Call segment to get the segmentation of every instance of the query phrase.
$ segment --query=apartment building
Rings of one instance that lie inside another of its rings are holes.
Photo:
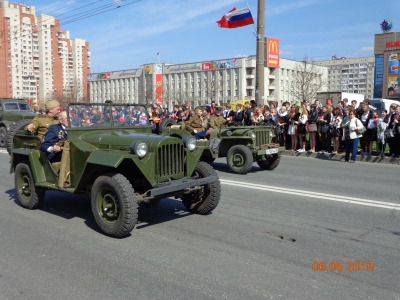
[[[60,21],[51,16],[43,14],[36,17],[36,7],[10,3],[5,0],[0,0],[0,97],[11,97],[31,99],[34,106],[39,106],[49,99],[85,100],[87,92],[87,77],[90,72],[90,59],[89,43],[81,39],[70,40],[69,31],[60,31]]]
[[[256,80],[255,76],[256,62],[256,56],[248,56],[250,57],[234,58],[182,64],[154,64],[145,64],[136,69],[91,74],[89,78],[91,102],[103,102],[107,100],[125,103],[139,103],[148,104],[156,101],[169,108],[176,104],[191,103],[195,106],[200,104],[209,103],[214,100],[218,103],[227,103],[231,100],[250,100],[255,99],[255,88]],[[296,66],[299,62],[280,58],[280,68],[264,68],[264,103],[290,101],[296,101],[290,93],[290,86],[292,78],[298,70]],[[325,81],[327,77],[327,67],[316,66]]]
[[[374,76],[375,58],[374,56],[357,58],[349,58],[332,56],[331,60],[320,61],[316,62],[319,65],[328,67],[328,71],[327,92],[346,92],[364,94],[365,97],[370,99],[373,98],[374,92]]]

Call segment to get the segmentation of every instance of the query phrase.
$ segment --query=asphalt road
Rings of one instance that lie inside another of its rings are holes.
[[[32,211],[21,208],[15,197],[13,174],[9,174],[8,154],[0,152],[0,198],[2,210],[0,224],[0,299],[396,299],[400,300],[400,199],[398,190],[400,166],[359,163],[352,164],[283,156],[280,166],[273,172],[261,171],[255,164],[251,173],[241,176],[230,173],[222,158],[213,164],[222,181],[222,197],[218,208],[209,216],[189,215],[179,200],[165,199],[157,209],[139,209],[139,223],[130,236],[123,239],[114,239],[103,235],[98,229],[91,214],[89,198],[48,191],[43,209]]]

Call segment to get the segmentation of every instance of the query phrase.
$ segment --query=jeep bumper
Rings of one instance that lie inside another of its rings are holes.
[[[281,154],[285,149],[285,147],[276,147],[274,148],[258,150],[257,152],[257,156],[268,155],[276,155],[280,156]]]
[[[154,188],[148,191],[148,197],[158,197],[161,195],[170,194],[174,192],[184,191],[186,189],[192,188],[196,186],[199,186],[215,182],[219,180],[218,176],[208,176],[208,177],[196,179],[192,178],[187,178],[187,177],[177,180],[169,181],[165,183],[160,183]]]

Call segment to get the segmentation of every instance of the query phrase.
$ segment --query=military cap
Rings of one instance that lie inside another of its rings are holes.
[[[48,110],[56,107],[60,107],[60,103],[56,100],[50,100],[46,102],[45,105],[46,109],[48,109]]]

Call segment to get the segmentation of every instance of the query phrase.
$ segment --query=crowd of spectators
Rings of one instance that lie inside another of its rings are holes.
[[[324,154],[354,153],[352,157],[345,156],[343,160],[353,162],[357,153],[366,156],[376,155],[383,157],[387,155],[398,159],[400,155],[400,106],[392,105],[389,111],[383,110],[379,116],[367,98],[361,104],[354,100],[345,99],[333,107],[331,99],[327,99],[324,106],[318,99],[311,103],[305,103],[297,102],[293,104],[285,102],[278,109],[274,104],[259,106],[253,101],[246,102],[243,106],[239,104],[233,107],[225,103],[218,108],[213,101],[210,106],[201,106],[202,111],[203,129],[210,128],[210,117],[215,114],[216,109],[221,111],[220,115],[228,121],[225,126],[245,125],[250,126],[273,126],[276,136],[275,142],[278,142],[288,150],[299,152],[317,152]],[[180,106],[175,105],[172,111],[155,107],[149,108],[150,116],[157,115],[163,118],[172,118],[179,122],[186,122],[197,114],[190,104]]]

